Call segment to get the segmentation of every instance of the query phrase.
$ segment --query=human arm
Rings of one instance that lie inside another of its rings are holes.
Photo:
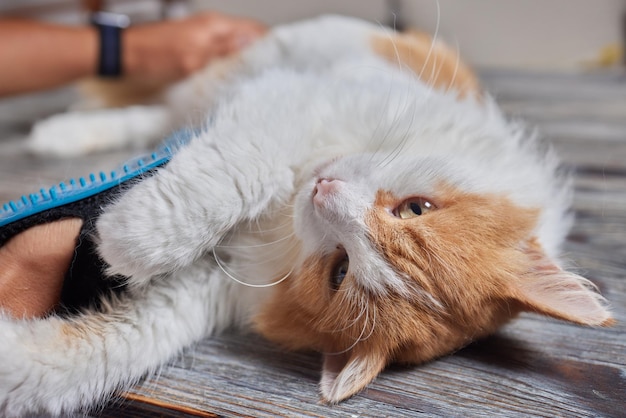
[[[264,26],[252,20],[236,18],[216,13],[202,13],[182,20],[173,20],[134,26],[124,30],[122,41],[122,62],[124,76],[167,82],[182,78],[205,66],[211,59],[235,52],[265,32]],[[97,30],[91,26],[74,27],[13,18],[0,20],[0,96],[4,96],[55,87],[89,76],[95,75],[97,70],[99,47]]]
[[[95,73],[97,66],[97,31],[90,27],[75,27],[58,25],[20,19],[1,19],[0,24],[0,91],[0,96],[4,96],[59,86]]]

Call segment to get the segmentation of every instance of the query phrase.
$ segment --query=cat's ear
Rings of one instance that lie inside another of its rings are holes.
[[[536,244],[531,244],[525,250],[531,261],[531,265],[528,272],[518,279],[513,285],[513,298],[520,302],[524,310],[534,312],[583,325],[594,326],[611,326],[614,321],[607,307],[608,303],[598,292],[597,287],[584,277],[563,270],[545,254],[541,247]]]
[[[358,351],[353,349],[345,353],[337,354],[325,354],[324,358],[320,388],[324,401],[333,404],[337,403],[355,394],[361,390],[367,385],[383,370],[387,363],[386,355],[373,350],[366,353],[364,349]]]

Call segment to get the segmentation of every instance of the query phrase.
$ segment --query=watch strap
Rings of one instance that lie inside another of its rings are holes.
[[[92,23],[98,28],[99,36],[98,75],[102,77],[110,77],[115,78],[120,76],[123,72],[122,51],[123,53],[122,35],[123,29],[129,25],[129,18],[125,15],[106,12],[97,12],[92,15]]]

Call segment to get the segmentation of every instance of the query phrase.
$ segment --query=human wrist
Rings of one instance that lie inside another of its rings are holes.
[[[141,73],[141,49],[140,37],[137,36],[137,32],[141,29],[138,27],[130,27],[122,32],[122,42],[123,46],[122,53],[122,58],[124,75],[131,77]]]
[[[130,24],[130,19],[125,15],[107,12],[96,12],[91,15],[91,23],[97,28],[99,41],[98,65],[97,70],[99,76],[116,78],[121,76],[124,70],[123,53],[124,46],[123,41],[123,32]]]
[[[168,36],[169,31],[165,31],[167,28],[164,23],[133,26],[124,31],[123,36],[124,49],[123,50],[123,56],[125,75],[131,77],[140,78],[144,81],[149,81],[168,82],[177,78],[172,74],[172,68],[178,60],[176,54],[170,47],[168,43],[172,38]]]
[[[73,63],[70,65],[66,65],[65,69],[67,78],[75,79],[91,75],[97,73],[98,41],[98,35],[96,29],[92,27],[86,26],[85,27],[59,28],[58,33],[63,32],[63,39],[62,44],[66,46],[64,51],[57,50],[55,55],[59,61],[63,60],[67,63]]]

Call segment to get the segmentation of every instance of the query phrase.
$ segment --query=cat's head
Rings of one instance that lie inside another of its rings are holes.
[[[544,251],[536,230],[541,208],[520,206],[502,193],[480,192],[480,179],[471,179],[472,173],[459,174],[449,163],[433,158],[412,158],[396,156],[392,165],[382,156],[362,154],[337,159],[318,167],[296,202],[296,231],[303,241],[302,259],[290,278],[278,286],[272,299],[256,319],[257,327],[266,337],[292,349],[314,349],[325,354],[320,387],[324,400],[337,403],[362,389],[391,362],[420,363],[450,353],[475,339],[488,335],[522,311],[531,311],[585,325],[607,325],[612,321],[602,299],[586,279],[563,270]]]

